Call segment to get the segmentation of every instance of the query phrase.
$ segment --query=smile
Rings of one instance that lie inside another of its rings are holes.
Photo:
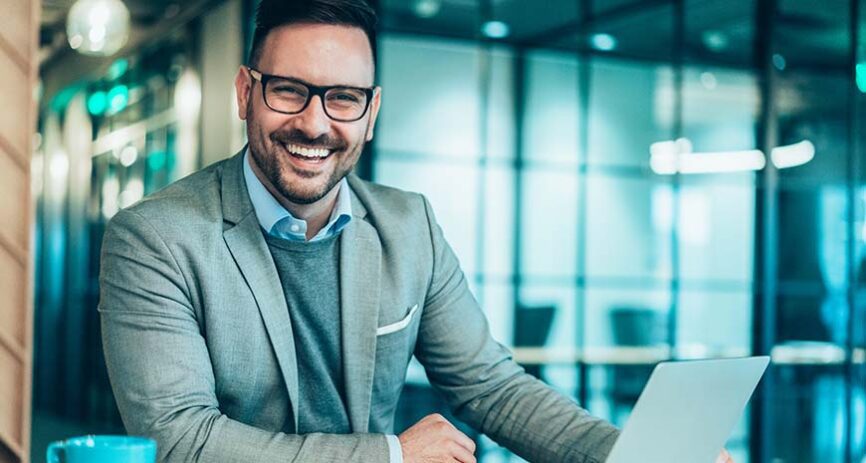
[[[323,148],[309,148],[294,144],[284,144],[283,147],[293,156],[306,160],[322,160],[331,155],[334,151]]]

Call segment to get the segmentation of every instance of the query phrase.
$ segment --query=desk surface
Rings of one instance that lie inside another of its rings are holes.
[[[589,365],[649,365],[668,360],[685,360],[742,357],[752,355],[747,348],[713,348],[709,346],[696,344],[677,347],[673,350],[668,346],[609,346],[589,347],[582,349],[549,347],[513,348],[514,360],[523,365],[570,364],[583,363]],[[793,342],[775,346],[771,352],[772,363],[780,365],[842,365],[848,360],[844,347],[825,342]],[[866,363],[866,350],[857,347],[852,354],[852,362],[856,364]]]

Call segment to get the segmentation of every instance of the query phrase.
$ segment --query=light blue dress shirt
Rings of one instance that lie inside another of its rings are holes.
[[[247,149],[244,156],[243,168],[245,181],[250,199],[262,229],[272,236],[295,241],[306,241],[307,222],[296,218],[276,200],[261,182],[252,170],[249,157],[249,149]],[[309,242],[316,241],[338,235],[352,219],[350,192],[346,178],[341,180],[335,206],[328,222]],[[386,435],[389,449],[389,457],[390,463],[403,463],[401,443],[396,435]]]
[[[306,241],[307,221],[296,218],[276,200],[256,176],[250,165],[249,150],[245,153],[243,166],[245,179],[249,196],[261,226],[270,236],[296,241]],[[309,242],[316,241],[337,235],[352,219],[351,205],[348,181],[344,178],[340,183],[336,203],[328,222]]]

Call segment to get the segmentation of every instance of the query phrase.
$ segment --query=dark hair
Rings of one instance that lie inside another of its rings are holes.
[[[262,50],[266,36],[274,29],[281,26],[300,23],[338,25],[362,28],[368,39],[373,55],[374,63],[376,58],[375,39],[376,25],[377,19],[375,11],[363,0],[261,0],[256,13],[256,26],[252,42],[248,64],[257,66],[262,54]]]

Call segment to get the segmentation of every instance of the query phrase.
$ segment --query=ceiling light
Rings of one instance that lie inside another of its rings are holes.
[[[85,55],[104,56],[112,55],[125,45],[129,35],[130,23],[130,12],[121,0],[78,0],[71,8],[68,15],[66,26],[67,36],[70,47]]]
[[[598,33],[591,36],[590,40],[592,47],[598,50],[603,51],[611,51],[615,49],[617,45],[617,41],[615,37],[609,34],[605,33]]]
[[[96,116],[102,115],[106,110],[108,106],[108,101],[106,93],[103,91],[96,91],[89,96],[87,100],[87,108],[90,114]]]
[[[126,58],[121,58],[112,63],[107,70],[106,74],[106,78],[110,80],[115,80],[124,75],[129,67],[129,62]]]
[[[718,84],[717,79],[712,72],[703,72],[700,76],[700,80],[702,84],[706,89],[710,90],[714,90]]]
[[[785,70],[786,66],[786,59],[780,54],[774,54],[772,57],[772,63],[777,70],[781,71]]]
[[[416,0],[413,2],[412,9],[416,15],[423,18],[431,18],[437,15],[441,9],[442,4],[441,0]]]
[[[774,165],[779,169],[789,168],[799,166],[807,163],[813,159],[815,154],[815,147],[809,140],[805,140],[792,145],[780,146],[772,149],[771,154],[771,159]]]
[[[107,112],[110,114],[115,114],[120,112],[126,108],[129,101],[129,88],[125,85],[116,85],[108,91],[106,96],[107,100]]]
[[[728,36],[719,31],[709,30],[702,33],[702,40],[705,47],[711,51],[718,53],[723,51],[728,48],[729,42]]]
[[[501,21],[487,21],[482,27],[482,33],[487,37],[495,39],[500,39],[504,38],[508,36],[510,32],[510,27],[505,23]]]
[[[754,171],[763,169],[766,165],[766,158],[763,152],[759,150],[750,150],[723,152],[706,152],[700,153],[692,152],[692,144],[688,139],[682,138],[675,141],[666,141],[654,143],[650,146],[650,167],[653,172],[660,175],[687,174],[700,174]]]
[[[124,167],[128,167],[134,164],[138,158],[138,151],[134,145],[128,145],[122,149],[119,156],[119,160]]]

